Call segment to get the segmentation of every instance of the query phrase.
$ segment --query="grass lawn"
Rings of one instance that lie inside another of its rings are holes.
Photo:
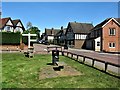
[[[51,55],[42,55],[36,54],[34,58],[30,58],[24,57],[24,55],[20,53],[3,53],[2,56],[2,87],[5,88],[120,88],[120,87],[118,83],[119,81],[120,83],[120,79],[118,79],[114,77],[108,75],[99,71],[84,65],[74,61],[66,57],[60,56],[60,61],[63,61],[69,65],[73,67],[82,73],[83,73],[83,75],[77,76],[58,77],[54,78],[49,78],[41,80],[37,79],[39,78],[39,72],[40,68],[44,68],[44,67],[48,66],[47,63],[51,63]]]

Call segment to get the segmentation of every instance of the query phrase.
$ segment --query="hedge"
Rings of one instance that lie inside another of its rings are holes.
[[[2,35],[1,38],[2,38],[2,42],[0,42],[0,44],[5,45],[19,45],[20,44],[20,40],[21,34],[19,32],[13,33],[15,32],[0,32],[0,35]]]
[[[28,45],[28,36],[22,36],[22,43],[25,43],[23,44]]]

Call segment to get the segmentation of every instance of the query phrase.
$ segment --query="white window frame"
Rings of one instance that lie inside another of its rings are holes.
[[[115,42],[111,42],[107,45],[109,45],[109,48],[115,48],[116,44]],[[111,43],[111,47],[110,45]]]
[[[6,26],[6,30],[7,32],[11,32],[11,27],[10,26]]]
[[[97,46],[100,46],[100,41],[97,41]]]
[[[77,34],[75,34],[75,39],[77,39]]]
[[[112,36],[116,35],[116,29],[114,28],[109,28],[109,35]],[[112,33],[113,32],[115,33]]]

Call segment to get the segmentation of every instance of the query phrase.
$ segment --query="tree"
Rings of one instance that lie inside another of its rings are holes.
[[[22,33],[27,34],[30,32],[32,34],[37,34],[37,38],[40,39],[40,29],[39,31],[38,27],[33,26],[29,28]]]
[[[27,24],[26,29],[27,27],[27,30],[31,28],[32,27],[32,23],[29,21]]]
[[[30,33],[33,34],[37,34],[39,40],[40,38],[40,29],[39,31],[38,27],[31,27],[30,29]]]
[[[40,29],[39,31],[38,27],[32,26],[32,23],[30,22],[28,22],[26,28],[28,29],[23,32],[25,34],[31,33],[32,34],[37,34],[38,39],[40,39]]]
[[[39,27],[31,27],[30,29],[30,33],[32,33],[35,34],[33,33],[37,34],[41,31],[37,28]]]

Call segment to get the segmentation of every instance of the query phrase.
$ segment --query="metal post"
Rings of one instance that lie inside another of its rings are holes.
[[[28,35],[28,48],[30,48],[30,32]]]
[[[105,63],[105,73],[107,71],[107,67],[108,63],[106,61]]]

